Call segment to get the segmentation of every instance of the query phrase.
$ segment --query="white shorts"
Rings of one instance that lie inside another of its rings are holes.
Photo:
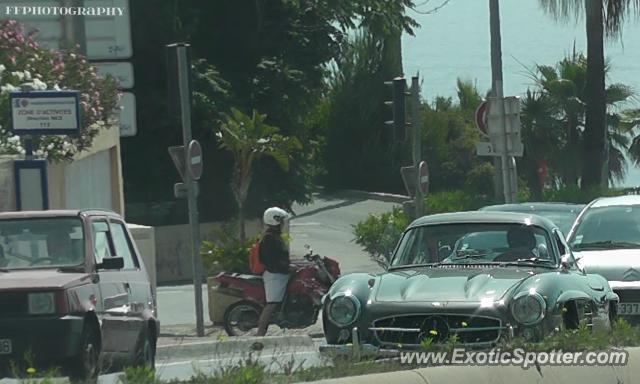
[[[282,302],[286,291],[289,279],[289,275],[287,274],[272,273],[268,271],[265,271],[262,276],[263,279],[267,303],[278,303]]]

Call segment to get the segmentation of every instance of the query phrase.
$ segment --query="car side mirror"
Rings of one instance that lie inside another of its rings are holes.
[[[570,254],[566,254],[561,257],[561,268],[563,271],[567,271],[576,265],[575,261]]]
[[[124,261],[123,257],[113,256],[115,257],[104,258],[101,263],[97,264],[97,269],[110,270],[118,270],[123,268],[124,266]]]

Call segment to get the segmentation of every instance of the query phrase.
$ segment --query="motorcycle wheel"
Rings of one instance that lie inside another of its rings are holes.
[[[250,334],[250,331],[258,326],[258,320],[262,311],[262,307],[250,301],[243,300],[234,304],[227,309],[224,316],[224,328],[229,336],[246,336]]]

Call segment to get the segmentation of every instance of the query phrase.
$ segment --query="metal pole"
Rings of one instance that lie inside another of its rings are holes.
[[[200,337],[204,336],[202,284],[200,249],[200,242],[199,225],[197,201],[197,181],[193,180],[191,173],[188,169],[190,165],[190,158],[188,147],[192,139],[191,124],[191,98],[189,82],[189,78],[190,68],[188,67],[187,52],[189,45],[185,44],[177,46],[177,61],[180,99],[181,107],[181,120],[183,131],[183,138],[185,158],[184,162],[185,166],[184,174],[187,191],[189,219],[191,231],[192,249],[192,265],[196,312],[196,321],[197,335]]]
[[[499,0],[489,0],[490,6],[490,23],[491,45],[492,90],[492,95],[497,99],[498,113],[500,117],[500,128],[502,139],[502,146],[504,149],[500,157],[500,161],[502,177],[502,184],[505,203],[512,203],[512,185],[509,167],[508,149],[509,141],[507,138],[506,125],[505,120],[502,67],[501,52],[501,40],[499,10]]]
[[[419,170],[419,166],[422,159],[421,132],[421,127],[419,115],[420,111],[420,95],[419,76],[412,76],[411,95],[411,115],[413,150],[413,162],[416,172],[416,188],[414,200],[415,210],[415,214],[417,218],[423,216],[424,212],[424,197],[420,187],[421,179]]]

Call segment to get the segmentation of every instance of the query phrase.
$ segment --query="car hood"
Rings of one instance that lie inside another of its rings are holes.
[[[598,274],[610,281],[640,281],[640,249],[612,249],[610,250],[599,250],[574,252],[574,257],[579,258],[578,265],[584,269],[587,273]]]
[[[499,267],[473,267],[469,268],[461,267],[437,267],[412,270],[393,271],[381,276],[375,299],[379,302],[478,302],[484,299],[501,300],[506,293],[526,279],[536,274],[535,270]]]
[[[0,290],[24,290],[47,289],[54,289],[69,288],[81,284],[85,281],[90,278],[90,274],[82,273],[59,272],[56,270],[47,270],[39,269],[37,270],[12,270],[9,272],[0,272]]]

